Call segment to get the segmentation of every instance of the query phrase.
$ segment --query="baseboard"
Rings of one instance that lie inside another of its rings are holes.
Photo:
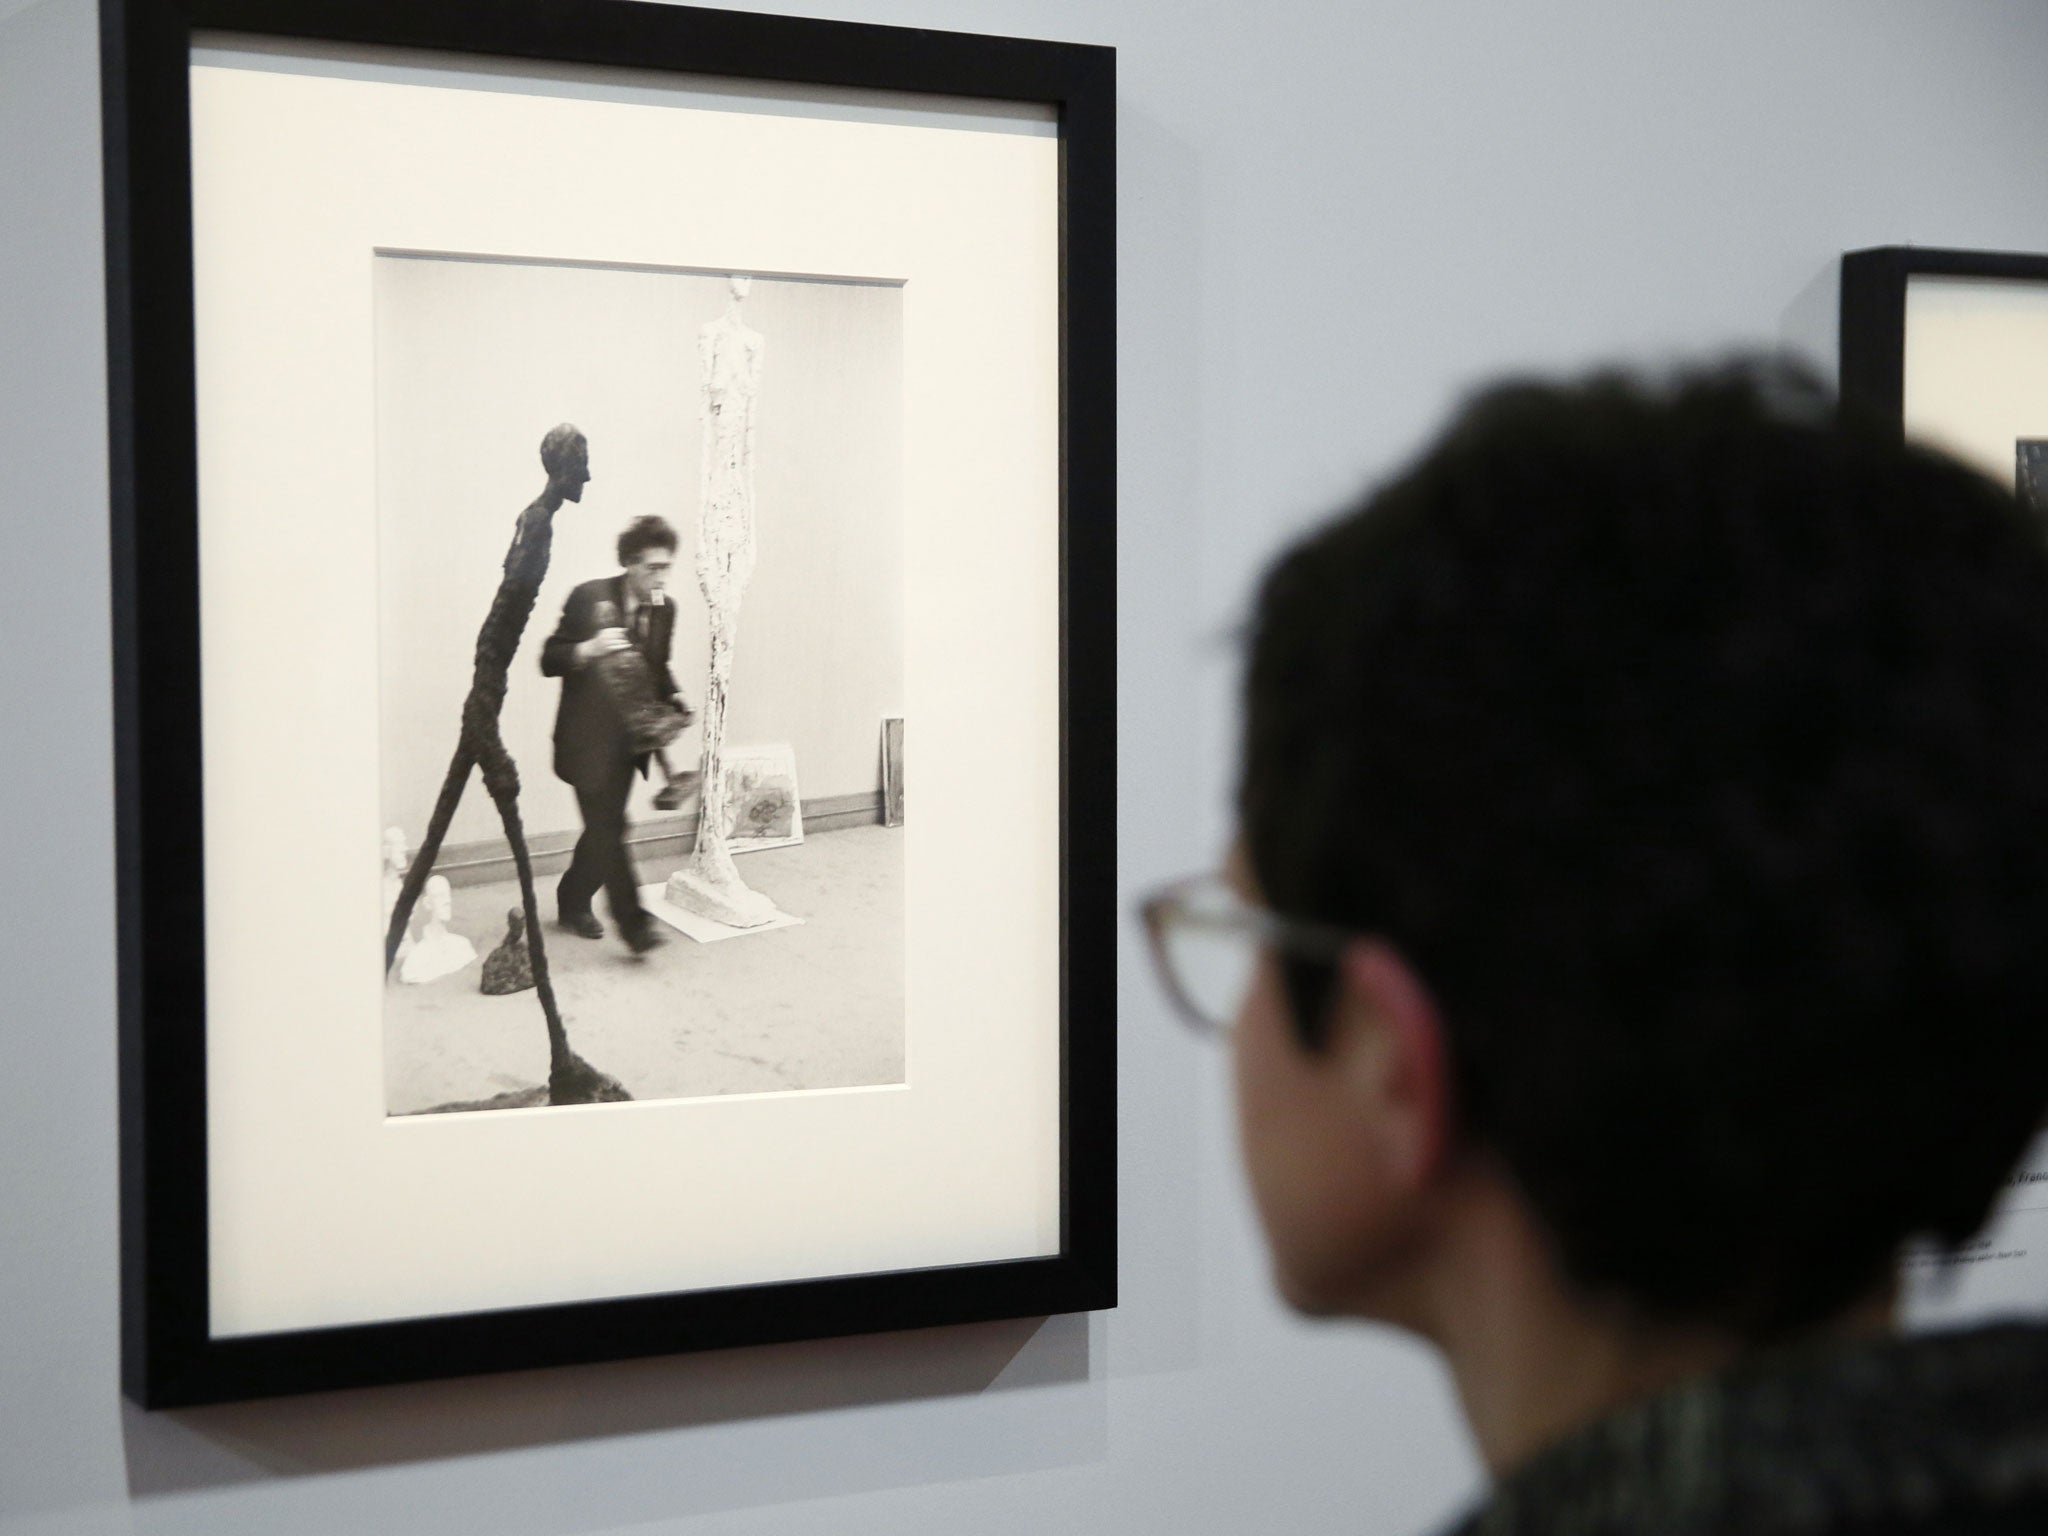
[[[443,846],[433,870],[455,886],[472,886],[513,879],[517,870],[507,842],[501,837]],[[882,796],[878,791],[803,800],[801,807],[805,836],[852,827],[879,824],[882,819]],[[637,860],[679,856],[694,850],[699,817],[693,813],[656,818],[635,824],[626,842]],[[556,875],[567,867],[579,832],[574,830],[529,835],[529,855],[536,874]]]

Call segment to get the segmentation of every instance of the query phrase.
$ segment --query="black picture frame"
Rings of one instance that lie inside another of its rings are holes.
[[[1839,310],[1839,390],[1845,405],[1904,429],[1907,368],[1906,342],[1907,292],[1912,279],[1920,276],[1974,278],[2030,283],[2048,283],[2048,255],[1910,246],[1884,246],[1848,252],[1841,259]]]
[[[738,1345],[1107,1308],[1115,1304],[1115,387],[1114,52],[1109,48],[602,0],[112,0],[101,3],[109,365],[118,907],[124,1391],[149,1409]],[[1060,1035],[1059,1248],[1051,1256],[228,1337],[209,1332],[208,1063],[200,709],[200,576],[189,58],[201,32],[637,70],[1043,104],[1057,113],[1060,169]]]

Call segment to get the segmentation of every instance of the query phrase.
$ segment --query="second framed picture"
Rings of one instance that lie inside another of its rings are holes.
[[[2048,255],[1902,246],[1850,252],[1842,259],[1840,321],[1841,390],[1844,401],[1973,466],[2048,517]],[[2026,1152],[1983,1234],[1956,1254],[1916,1249],[1902,1269],[1901,1313],[1916,1327],[1950,1327],[2037,1308],[2046,1271],[2037,1238],[2048,1184],[2048,1133]]]
[[[1098,1307],[1113,1303],[1113,83],[1108,50],[593,0],[468,8],[278,0],[107,0],[105,11],[114,454],[129,1392],[152,1406],[758,1341]]]
[[[1902,429],[1970,462],[2048,515],[2048,255],[1904,246],[1872,248],[1843,257],[1841,309],[1841,381],[1844,398],[1901,424]]]

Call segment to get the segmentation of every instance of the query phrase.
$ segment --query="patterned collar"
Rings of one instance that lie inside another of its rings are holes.
[[[664,606],[667,600],[664,592],[644,602],[635,597],[628,579],[623,573],[613,579],[617,602],[624,626],[630,630],[638,612],[643,606],[652,609]]]
[[[2009,1529],[2048,1532],[2048,1327],[2012,1325],[1777,1352],[1621,1411],[1552,1447],[1509,1476],[1450,1536],[1813,1536],[1956,1531],[1955,1518],[2003,1516]]]

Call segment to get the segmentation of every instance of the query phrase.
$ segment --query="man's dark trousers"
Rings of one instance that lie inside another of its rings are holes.
[[[629,825],[626,812],[630,788],[635,774],[632,759],[622,756],[608,772],[573,785],[583,826],[571,863],[557,885],[558,911],[566,917],[590,911],[593,897],[600,888],[605,890],[612,916],[623,932],[639,931],[648,920],[637,891],[635,871],[623,844]]]

